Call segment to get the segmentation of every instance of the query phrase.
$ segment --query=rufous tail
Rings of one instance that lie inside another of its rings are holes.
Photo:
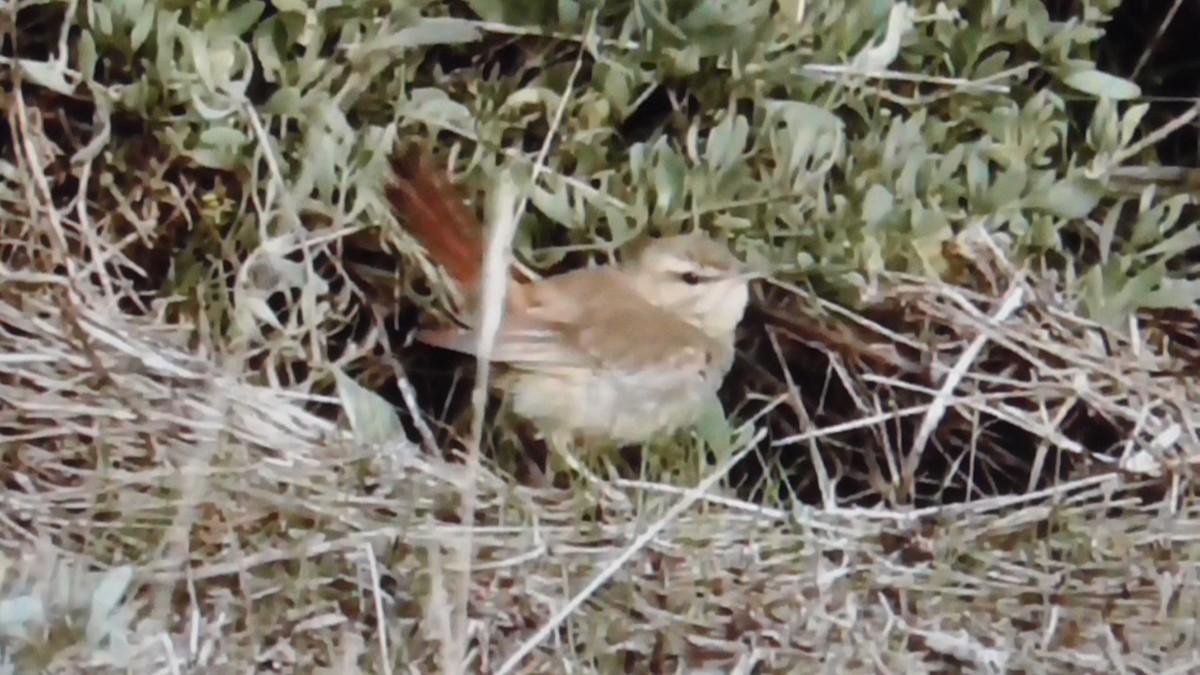
[[[408,217],[408,228],[426,249],[433,260],[442,266],[464,292],[471,293],[477,288],[481,276],[484,248],[482,227],[478,219],[467,207],[460,191],[444,177],[442,173],[433,169],[431,159],[421,150],[415,148],[391,159],[394,178],[386,187],[386,196],[394,209]]]

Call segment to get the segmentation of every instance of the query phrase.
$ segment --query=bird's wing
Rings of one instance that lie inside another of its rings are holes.
[[[529,306],[520,312],[511,312],[503,319],[493,347],[492,360],[517,367],[530,366],[584,367],[639,371],[656,368],[671,369],[706,366],[715,346],[702,332],[675,316],[645,301],[621,277],[621,272],[604,267],[574,271],[542,280],[530,286]],[[477,353],[476,331],[468,329],[442,329],[418,333],[418,339],[425,343],[469,354]]]
[[[562,344],[553,331],[513,330],[511,326],[502,326],[492,350],[491,361],[503,363],[518,367],[529,366],[591,367],[595,365],[588,355]],[[417,339],[427,344],[471,355],[478,355],[478,333],[471,329],[446,328],[419,331]]]

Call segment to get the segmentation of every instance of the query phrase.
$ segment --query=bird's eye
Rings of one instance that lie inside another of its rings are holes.
[[[685,283],[689,285],[697,285],[701,282],[701,278],[699,274],[695,272],[685,272],[680,275],[682,280]]]

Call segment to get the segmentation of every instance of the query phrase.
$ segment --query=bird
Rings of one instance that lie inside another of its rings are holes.
[[[529,421],[557,451],[577,444],[626,446],[644,444],[697,424],[734,363],[736,331],[748,307],[750,282],[760,275],[741,263],[727,245],[696,229],[690,232],[640,240],[616,263],[583,267],[533,280],[515,270],[490,356],[493,386],[505,396],[516,416]],[[419,150],[391,155],[391,179],[384,189],[390,206],[407,221],[406,228],[457,286],[469,315],[478,309],[484,250],[484,228],[449,177],[433,168],[430,154]],[[421,343],[477,357],[478,334],[468,318],[465,325],[419,329],[414,338]]]

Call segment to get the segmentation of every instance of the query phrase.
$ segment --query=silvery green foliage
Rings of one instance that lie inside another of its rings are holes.
[[[1145,111],[1133,84],[1096,69],[1091,52],[1117,0],[1084,0],[1069,21],[1053,21],[1041,0],[973,2],[812,1],[642,0],[615,4],[564,0],[518,4],[476,0],[467,3],[487,24],[452,16],[433,2],[274,3],[272,13],[259,0],[177,6],[162,1],[99,0],[81,5],[76,20],[85,28],[75,57],[85,80],[97,79],[99,66],[123,61],[141,68],[108,68],[97,94],[156,121],[159,135],[192,162],[252,176],[254,189],[285,205],[268,213],[274,228],[293,229],[313,215],[340,224],[376,224],[386,217],[376,187],[395,137],[458,138],[467,186],[483,189],[502,156],[535,122],[546,123],[562,97],[577,43],[589,56],[588,75],[572,90],[548,171],[536,186],[516,244],[529,245],[539,228],[564,228],[580,244],[601,238],[621,244],[644,230],[673,231],[699,223],[735,237],[744,256],[770,262],[783,275],[802,275],[832,295],[852,300],[892,271],[937,275],[947,272],[943,248],[980,224],[1032,261],[1062,258],[1065,229],[1093,238],[1122,197],[1109,185],[1109,171],[1123,161]],[[1190,239],[1156,250],[1160,239],[1110,243],[1127,251],[1117,265],[1066,271],[1090,279],[1085,307],[1098,316],[1117,316],[1134,306],[1190,303],[1193,293],[1170,278],[1165,265]],[[432,47],[477,50],[499,31],[566,37],[543,40],[530,69],[496,77],[417,68]],[[668,80],[685,82],[699,110],[626,148],[614,131],[653,87]],[[1087,131],[1071,128],[1066,101],[1084,96],[1099,100]],[[265,100],[249,103],[248,88],[255,77],[264,83]],[[1113,289],[1128,296],[1117,306],[1102,306]],[[1163,203],[1151,193],[1143,213]],[[570,163],[570,176],[553,169]]]
[[[129,641],[134,610],[127,602],[133,571],[129,565],[121,565],[100,573],[85,571],[71,564],[59,562],[27,569],[27,577],[12,580],[0,587],[0,672],[33,672],[53,664],[59,654],[71,654],[77,660],[81,650],[92,663],[121,667],[129,663],[132,653]]]

